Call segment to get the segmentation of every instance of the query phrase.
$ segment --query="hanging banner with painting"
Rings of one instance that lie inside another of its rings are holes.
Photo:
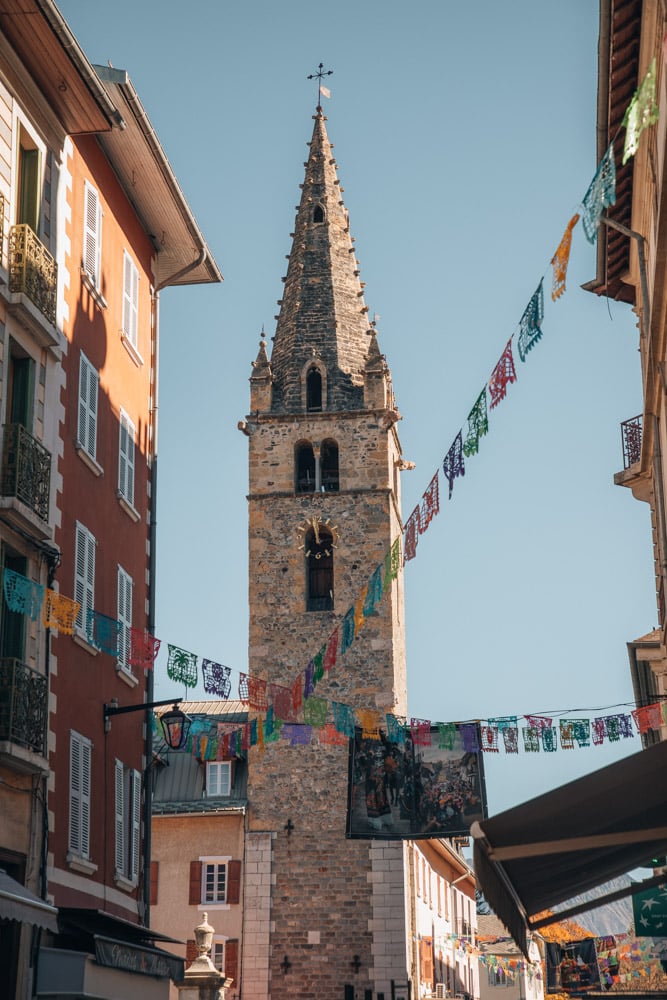
[[[455,730],[444,739],[440,728],[429,726],[428,733],[408,731],[402,741],[396,742],[381,729],[378,737],[368,737],[359,727],[350,741],[348,794],[347,837],[369,839],[411,839],[468,836],[471,823],[487,816],[482,753],[476,726],[451,727]]]

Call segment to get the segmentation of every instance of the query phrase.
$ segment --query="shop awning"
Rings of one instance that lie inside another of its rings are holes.
[[[470,827],[474,842],[474,869],[485,899],[526,955],[528,932],[555,920],[538,920],[535,916],[648,862],[651,858],[667,854],[667,742],[660,743]],[[586,904],[559,910],[559,919],[593,907],[666,880],[662,875]]]
[[[0,868],[0,919],[8,919],[23,923],[28,923],[54,932],[58,931],[57,920],[57,909],[47,903],[8,875],[4,870]]]

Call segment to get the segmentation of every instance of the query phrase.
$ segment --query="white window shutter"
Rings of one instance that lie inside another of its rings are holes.
[[[83,267],[92,280],[95,288],[99,289],[101,281],[101,231],[102,215],[98,192],[86,180],[84,192],[84,229],[83,252]]]
[[[131,843],[132,853],[130,877],[134,882],[138,881],[139,874],[140,852],[141,806],[141,773],[135,769],[132,773],[132,838]]]
[[[86,452],[95,460],[96,454],[96,437],[98,402],[99,374],[82,352],[81,354],[79,372],[79,400],[77,437],[79,442]]]
[[[85,858],[89,858],[90,842],[90,791],[91,769],[91,746],[90,741],[82,741],[82,750],[81,759],[82,763],[81,774],[81,855]]]
[[[115,870],[121,874],[126,874],[126,842],[127,838],[125,816],[125,796],[124,767],[121,761],[116,759],[115,764]]]
[[[121,409],[119,428],[119,483],[118,488],[120,493],[130,504],[134,504],[135,453],[135,429],[134,425],[127,415]]]
[[[129,254],[125,250],[124,257],[123,308],[123,332],[133,347],[137,348],[138,314],[138,293],[139,275],[137,267]]]
[[[69,791],[70,815],[68,847],[70,851],[80,857],[89,858],[91,745],[89,741],[72,731],[70,735],[70,787]]]
[[[70,851],[77,855],[81,854],[81,757],[81,745],[75,733],[70,733],[70,781],[69,796],[70,806],[69,839],[68,847]]]
[[[75,528],[75,565],[74,598],[81,606],[76,622],[77,629],[85,630],[88,610],[94,608],[95,554],[96,542],[94,537],[85,526],[77,522]]]
[[[88,367],[85,362],[85,358],[82,354],[80,361],[79,374],[79,398],[78,421],[77,437],[80,444],[88,451],[87,441],[88,425]]]
[[[119,661],[123,667],[127,669],[127,656],[129,645],[130,629],[132,625],[132,614],[133,580],[119,564],[118,567],[117,596],[117,617],[121,625],[119,649]]]

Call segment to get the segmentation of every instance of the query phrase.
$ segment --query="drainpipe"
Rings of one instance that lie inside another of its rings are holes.
[[[156,548],[157,526],[157,487],[159,368],[159,294],[162,289],[174,283],[191,271],[203,264],[207,256],[206,247],[202,245],[195,260],[156,286],[152,294],[153,315],[152,362],[153,377],[151,419],[152,440],[151,445],[151,478],[149,551],[148,633],[155,635],[156,599]],[[143,926],[150,927],[151,853],[152,841],[151,834],[152,812],[152,770],[153,736],[150,715],[147,711],[145,724],[144,817],[143,863],[144,867],[143,908]],[[153,671],[149,669],[146,687],[147,702],[154,702],[154,680]]]

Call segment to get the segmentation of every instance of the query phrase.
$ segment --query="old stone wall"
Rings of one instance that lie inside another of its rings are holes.
[[[358,598],[401,530],[397,465],[401,448],[383,410],[282,416],[250,416],[249,579],[250,612],[249,673],[290,687]],[[371,842],[345,839],[349,748],[320,743],[316,735],[310,745],[292,747],[283,739],[249,751],[249,837],[271,834],[271,907],[268,994],[262,994],[259,978],[254,993],[244,981],[244,995],[252,999],[294,997],[340,1000],[347,982],[361,999],[366,989],[389,991],[391,979],[406,979],[404,879],[402,844],[385,844],[386,854]],[[402,573],[362,625],[353,644],[316,686],[315,696],[361,708],[404,714],[406,709]],[[306,560],[300,531],[315,517],[329,522],[334,534],[334,610],[309,613],[306,609]],[[324,439],[335,440],[339,449],[339,491],[314,493],[296,493],[294,458],[297,443],[308,440],[316,449]]]

